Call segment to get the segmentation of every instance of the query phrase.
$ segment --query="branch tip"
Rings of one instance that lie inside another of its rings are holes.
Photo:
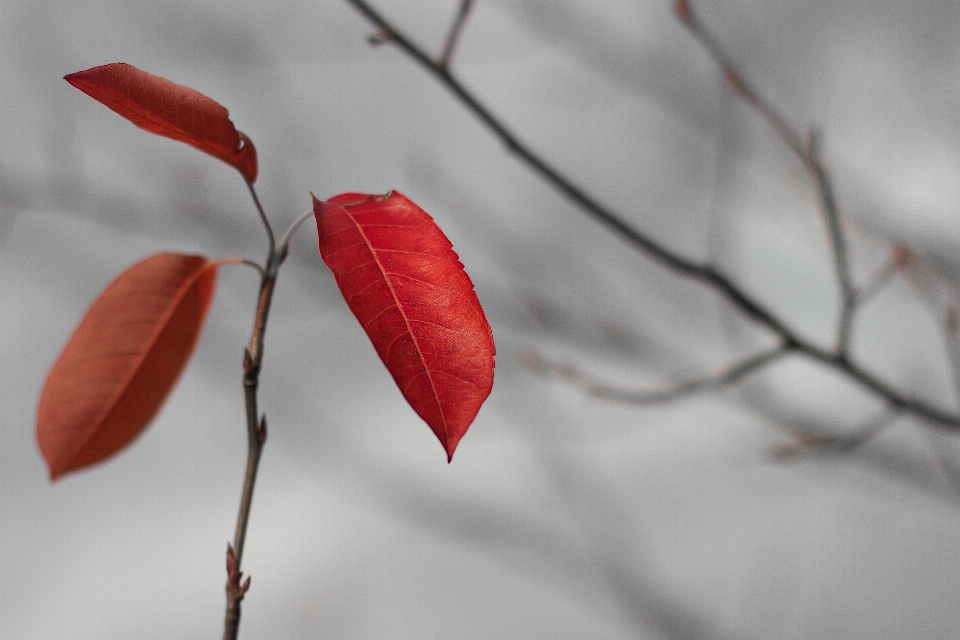
[[[443,50],[436,64],[440,69],[445,70],[449,67],[456,47],[458,43],[474,0],[461,0],[460,6],[456,15],[452,22],[445,40]]]
[[[819,157],[820,141],[821,136],[819,130],[812,126],[807,133],[807,139],[806,152],[809,159],[813,162],[818,162]]]
[[[739,74],[729,65],[723,64],[721,69],[724,80],[729,89],[747,103],[751,104],[755,104],[753,97],[747,90],[743,81]]]
[[[906,247],[897,245],[899,246],[893,246],[891,259],[898,271],[906,271],[915,260],[915,256],[911,250]]]
[[[677,18],[688,25],[692,25],[694,18],[692,8],[688,0],[673,0],[673,11]]]
[[[375,33],[367,36],[367,43],[372,46],[380,46],[385,44],[392,40],[393,36],[391,32],[385,29],[382,29]]]

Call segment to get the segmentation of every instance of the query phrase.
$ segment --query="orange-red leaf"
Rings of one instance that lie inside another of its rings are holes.
[[[234,127],[226,108],[210,98],[196,91],[143,71],[124,63],[113,63],[67,75],[64,79],[74,86],[138,126],[150,132],[187,143],[237,168],[250,183],[255,182],[258,171],[256,151],[251,141]]]
[[[318,227],[320,256],[334,274],[346,302],[362,326],[406,399],[437,435],[449,459],[492,389],[495,348],[490,328],[470,280],[449,241],[430,216],[400,192],[384,195],[341,194],[325,202],[312,201]]]
[[[152,419],[178,379],[196,345],[214,293],[218,263],[199,256],[165,253],[152,256],[127,269],[97,297],[50,371],[38,405],[37,439],[53,480],[67,472],[100,462],[130,443]]]

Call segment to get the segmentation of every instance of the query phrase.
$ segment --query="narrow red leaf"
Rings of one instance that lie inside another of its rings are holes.
[[[490,328],[471,282],[450,242],[431,217],[403,194],[395,191],[385,195],[340,194],[323,203],[313,198],[321,257],[334,274],[340,290],[409,404],[436,434],[451,460],[456,447],[492,389],[495,348]]]
[[[252,183],[256,180],[258,169],[256,151],[251,141],[243,134],[237,131],[229,118],[228,110],[212,99],[190,88],[179,85],[124,63],[113,63],[66,75],[64,80],[138,126],[150,132],[187,143],[235,167]]]
[[[53,480],[68,472],[100,462],[129,444],[151,420],[177,381],[196,345],[214,293],[218,263],[199,256],[166,253],[154,255],[128,268],[97,297],[49,373],[38,407],[37,432],[38,441]]]

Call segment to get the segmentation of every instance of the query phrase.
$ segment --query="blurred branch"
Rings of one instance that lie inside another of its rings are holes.
[[[840,292],[841,306],[837,332],[837,354],[844,358],[848,356],[851,325],[856,305],[856,291],[850,270],[846,243],[830,175],[822,163],[818,132],[811,130],[803,144],[803,136],[745,80],[735,67],[717,39],[697,18],[688,1],[674,3],[674,12],[718,65],[729,88],[745,102],[756,110],[797,157],[810,174],[818,189],[821,207],[831,244],[835,272]]]
[[[781,460],[800,457],[802,455],[846,455],[864,445],[878,433],[892,423],[897,416],[896,412],[887,409],[875,416],[868,419],[852,433],[839,435],[827,435],[798,430],[794,432],[797,441],[777,447],[774,451],[774,456]]]
[[[750,297],[711,265],[701,265],[676,254],[630,225],[622,218],[595,200],[522,142],[447,69],[435,62],[424,49],[408,38],[363,0],[346,0],[361,12],[377,29],[379,39],[393,42],[439,80],[517,156],[551,185],[579,206],[590,216],[613,231],[653,260],[680,275],[700,281],[721,293],[751,319],[770,328],[789,342],[798,341],[792,330],[761,304]]]
[[[578,369],[569,365],[554,364],[539,356],[525,358],[526,365],[539,373],[556,376],[579,387],[588,394],[600,398],[638,405],[651,405],[668,403],[698,393],[720,390],[733,384],[773,363],[789,353],[790,349],[784,346],[779,346],[745,359],[711,376],[685,381],[663,389],[645,390],[628,389],[594,381]]]
[[[960,320],[955,304],[949,303],[946,309],[943,322],[943,329],[948,359],[950,365],[956,397],[960,400]],[[946,443],[940,434],[929,433],[926,438],[933,452],[936,467],[956,495],[960,496],[960,466],[954,460]]]
[[[912,414],[944,428],[960,429],[960,416],[903,394],[851,360],[848,355],[847,336],[856,296],[847,262],[847,253],[829,176],[820,163],[815,143],[804,144],[800,135],[737,74],[726,55],[711,34],[699,24],[686,0],[674,0],[674,10],[719,64],[728,83],[743,99],[752,104],[815,176],[820,191],[822,208],[830,230],[836,270],[843,298],[837,345],[830,351],[798,336],[784,321],[710,264],[700,264],[674,252],[635,228],[623,218],[597,201],[524,143],[444,66],[432,58],[424,49],[399,30],[365,0],[345,0],[360,12],[376,28],[378,42],[392,42],[439,81],[515,155],[550,185],[581,208],[587,215],[611,230],[648,257],[679,276],[690,278],[716,291],[748,318],[779,336],[783,349],[800,353],[840,372],[884,399],[893,409]]]
[[[885,262],[874,271],[858,289],[856,295],[857,306],[865,303],[886,286],[897,272],[899,268],[895,260]]]
[[[458,12],[453,21],[449,30],[438,65],[442,68],[446,69],[450,64],[454,52],[473,3],[473,0],[462,0]]]
[[[960,497],[960,466],[955,461],[944,433],[925,430],[924,434],[933,454],[934,466],[942,477],[955,497]]]
[[[960,399],[960,319],[954,306],[950,305],[946,311],[943,330],[946,342],[948,359],[951,366],[955,392]]]

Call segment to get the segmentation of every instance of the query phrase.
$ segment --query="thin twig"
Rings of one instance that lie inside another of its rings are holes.
[[[466,20],[468,16],[474,0],[461,0],[457,15],[455,17],[448,32],[442,52],[438,64],[440,67],[445,69],[449,67],[455,49],[459,41]]]
[[[801,430],[793,431],[798,441],[779,446],[773,451],[773,455],[780,460],[796,458],[803,454],[824,455],[845,455],[854,451],[862,446],[894,421],[898,414],[888,408],[867,419],[850,434],[834,435],[824,435]]]
[[[924,434],[933,456],[934,460],[934,465],[949,487],[949,490],[953,493],[955,497],[960,497],[960,469],[950,456],[950,452],[945,450],[949,442],[947,439],[947,434],[930,430],[924,430]]]
[[[947,354],[951,369],[955,393],[960,400],[960,320],[958,317],[957,311],[952,304],[947,306],[944,318],[943,330],[947,349]]]
[[[288,245],[290,240],[299,227],[314,214],[312,207],[306,211],[297,218],[291,224],[283,234],[278,242],[278,246],[282,249]]]
[[[948,360],[950,365],[956,397],[960,400],[960,319],[953,304],[949,304],[946,309],[943,321],[943,330]],[[955,494],[960,495],[960,470],[944,451],[945,443],[941,438],[942,434],[928,432],[925,437],[934,457],[934,464]]]
[[[884,288],[898,271],[898,267],[896,263],[892,261],[885,262],[873,272],[859,288],[856,293],[856,297],[857,305],[863,305]]]
[[[267,435],[267,425],[265,416],[259,416],[257,395],[260,369],[263,356],[263,342],[278,271],[287,254],[287,245],[276,248],[272,231],[257,199],[257,205],[268,232],[270,243],[270,253],[265,267],[261,269],[261,284],[250,342],[244,353],[243,376],[248,442],[248,455],[234,541],[227,549],[227,567],[228,579],[226,585],[227,600],[223,640],[235,640],[238,634],[241,611],[241,602],[250,586],[250,577],[242,582],[242,560],[253,495],[259,463]],[[248,181],[255,200],[255,192]]]
[[[803,137],[773,108],[763,98],[736,70],[731,58],[720,44],[718,40],[699,20],[688,2],[674,2],[674,11],[720,68],[727,86],[742,99],[753,106],[797,156],[804,159],[807,155]]]
[[[265,274],[265,270],[260,264],[253,260],[247,259],[242,259],[240,263],[244,265],[249,266],[257,270],[262,278]]]
[[[276,249],[276,243],[273,229],[265,213],[255,189],[253,183],[245,179],[247,186],[255,205],[259,216],[263,224],[268,237],[269,249],[269,255],[274,254]]]
[[[665,389],[653,390],[638,390],[613,387],[609,385],[590,382],[583,385],[585,392],[599,398],[640,405],[651,405],[668,403],[697,393],[720,390],[733,384],[773,363],[789,353],[789,349],[781,346],[747,358],[711,376],[685,381]]]
[[[365,0],[347,0],[372,24],[384,42],[392,42],[434,76],[514,154],[534,171],[596,221],[604,225],[653,260],[677,274],[697,281],[715,290],[750,319],[779,335],[783,348],[798,352],[839,371],[887,401],[892,408],[926,419],[945,428],[960,429],[960,415],[944,411],[920,400],[906,396],[851,360],[844,350],[826,350],[800,337],[769,309],[735,284],[725,275],[710,264],[700,264],[675,253],[630,225],[623,218],[606,208],[567,178],[518,138],[449,71],[431,58],[424,49],[401,32]],[[792,127],[736,74],[726,55],[708,32],[697,26],[698,37],[720,66],[732,88],[754,106],[799,158],[809,157],[801,138]],[[674,7],[687,25],[698,25],[686,0],[675,0]],[[832,204],[832,189],[828,181],[821,185],[821,199],[828,195]]]
[[[833,251],[834,268],[840,290],[841,308],[837,334],[837,352],[845,357],[848,353],[853,316],[856,308],[856,290],[854,286],[848,259],[848,252],[830,176],[822,163],[819,153],[819,136],[811,130],[808,143],[807,155],[805,164],[813,175],[818,187],[821,200],[821,208],[827,225]]]
[[[930,421],[942,427],[960,430],[960,415],[942,410],[918,399],[907,397],[873,374],[867,371],[853,361],[842,355],[822,349],[806,341],[799,341],[794,345],[794,349],[821,363],[837,370],[887,401],[892,408]]]
[[[848,252],[831,179],[820,158],[819,137],[816,131],[810,131],[805,145],[801,135],[763,96],[750,85],[736,69],[729,56],[709,29],[699,21],[688,2],[674,4],[674,10],[698,41],[720,67],[726,82],[730,89],[749,105],[754,108],[798,158],[811,175],[819,192],[821,209],[827,228],[840,295],[840,311],[837,330],[837,353],[847,358],[853,316],[856,306],[856,292],[849,265]]]

